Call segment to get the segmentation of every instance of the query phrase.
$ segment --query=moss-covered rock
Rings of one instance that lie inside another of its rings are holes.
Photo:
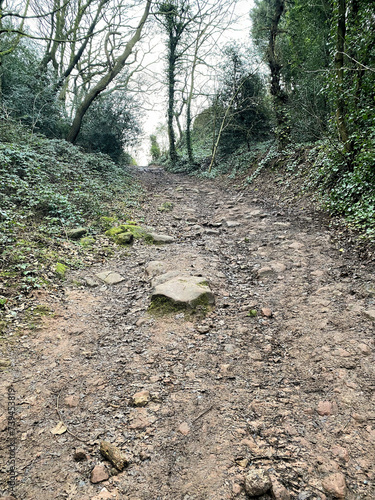
[[[133,242],[134,238],[133,234],[130,232],[125,232],[118,234],[115,238],[115,242],[120,245],[129,245]]]
[[[61,263],[57,263],[55,267],[55,272],[62,278],[64,278],[67,270],[67,266]]]
[[[197,312],[205,314],[212,308],[215,302],[214,296],[208,285],[207,281],[201,277],[182,275],[184,276],[176,276],[166,281],[159,280],[158,284],[154,288],[152,293],[150,311],[159,314],[173,313],[178,311],[185,310],[189,313],[193,313]]]

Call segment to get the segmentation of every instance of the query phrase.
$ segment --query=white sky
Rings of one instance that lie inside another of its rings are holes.
[[[157,126],[166,124],[166,96],[165,91],[158,90],[150,93],[148,110],[144,114],[143,126],[144,136],[142,141],[132,153],[136,160],[138,165],[142,166],[148,164],[150,160],[149,154],[150,146],[149,136],[156,133]],[[249,12],[253,5],[253,0],[239,0],[235,9],[235,15],[239,17],[239,21],[222,38],[222,45],[232,40],[240,42],[248,43],[251,24],[250,21]],[[159,62],[152,68],[162,75],[164,62]],[[160,51],[165,49],[156,46],[154,50]],[[154,54],[158,53],[153,51]]]

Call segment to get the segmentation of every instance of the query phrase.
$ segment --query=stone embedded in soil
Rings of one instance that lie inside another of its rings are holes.
[[[335,402],[325,401],[319,401],[317,409],[317,413],[321,416],[329,416],[335,413],[337,413],[337,406]]]
[[[274,270],[270,267],[266,266],[258,270],[257,273],[258,278],[261,278],[269,276],[273,274],[274,272]]]
[[[132,402],[133,406],[138,407],[143,407],[147,405],[150,400],[150,392],[146,390],[142,391],[140,391],[136,393],[132,396]]]
[[[364,316],[372,321],[375,321],[375,309],[370,309],[363,311]]]
[[[124,454],[120,449],[111,443],[107,441],[100,441],[100,452],[105,459],[109,460],[116,469],[121,472],[124,468],[128,466],[130,462],[129,456]]]
[[[163,306],[168,304],[173,310],[173,307],[181,307],[195,309],[201,305],[205,307],[214,305],[215,299],[213,294],[208,285],[207,281],[204,277],[190,276],[177,276],[169,280],[159,284],[154,287],[151,299],[153,309],[158,310],[159,304],[161,309]],[[163,303],[160,305],[160,301]]]
[[[96,465],[92,471],[90,481],[94,484],[99,483],[105,481],[109,478],[109,475],[104,465]]]
[[[151,233],[147,233],[146,238],[150,239],[154,244],[167,244],[172,243],[176,240],[174,238],[168,235],[155,233],[153,232],[149,232]]]
[[[64,400],[65,405],[71,408],[77,407],[79,403],[79,396],[75,395],[69,395],[65,397]]]
[[[145,269],[147,276],[152,277],[165,273],[165,262],[161,261],[150,261],[146,267]]]
[[[97,287],[98,285],[98,283],[94,278],[90,277],[86,277],[85,280],[87,286],[90,287]]]
[[[5,368],[11,365],[11,361],[8,359],[4,358],[0,358],[0,368]]]
[[[190,428],[187,422],[184,422],[180,424],[179,429],[178,429],[181,434],[185,435],[185,436],[189,434],[190,430]]]
[[[361,353],[363,355],[367,356],[371,354],[371,349],[367,344],[361,343],[362,344],[358,344],[358,346],[357,346]]]
[[[345,499],[346,493],[346,485],[345,476],[341,473],[337,472],[329,475],[321,482],[323,487],[333,498],[338,499]]]
[[[261,469],[254,469],[249,471],[245,478],[245,490],[248,496],[259,496],[264,494],[268,492],[272,487],[272,483],[270,477],[265,470]]]
[[[230,220],[229,220],[225,221],[225,222],[228,228],[231,228],[240,226],[240,223],[236,221]]]
[[[109,271],[104,271],[106,272],[97,273],[96,276],[98,278],[105,283],[110,285],[117,284],[125,280],[125,278],[118,273],[117,272]]]
[[[261,312],[264,317],[272,317],[272,313],[271,309],[267,308],[263,308],[262,307]]]
[[[275,478],[273,477],[271,478],[272,486],[272,492],[274,499],[275,500],[290,500],[290,495],[286,488]]]
[[[84,461],[88,459],[88,455],[86,454],[85,450],[81,449],[82,448],[77,448],[74,453],[73,457],[75,461],[79,462]]]
[[[281,273],[285,271],[286,270],[286,266],[282,263],[278,262],[275,262],[271,264],[271,268],[277,273]]]
[[[338,445],[334,445],[331,450],[333,455],[346,462],[349,461],[349,455],[347,449],[342,447]]]

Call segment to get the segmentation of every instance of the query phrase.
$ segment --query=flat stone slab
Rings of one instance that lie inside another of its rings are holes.
[[[154,307],[156,310],[159,302],[164,304],[169,303],[172,307],[176,306],[181,308],[185,307],[189,309],[196,309],[199,305],[203,305],[205,307],[214,305],[215,299],[213,294],[205,278],[197,276],[184,276],[179,275],[172,277],[171,278],[170,272],[167,280],[156,285],[153,290],[151,298]]]
[[[146,235],[151,239],[152,239],[152,242],[156,244],[167,244],[172,243],[176,240],[171,236],[163,234],[159,234],[154,232],[151,232]]]
[[[110,285],[117,284],[125,280],[123,276],[116,272],[112,271],[106,271],[96,274],[95,276],[105,283]]]

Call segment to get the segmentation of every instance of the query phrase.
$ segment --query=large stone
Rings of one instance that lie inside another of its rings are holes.
[[[172,243],[176,240],[174,238],[168,235],[155,233],[156,232],[150,232],[146,234],[145,239],[150,241],[155,244],[167,244]]]
[[[91,477],[90,479],[93,484],[99,483],[105,481],[109,478],[109,475],[106,469],[103,465],[96,465],[92,471],[91,473]]]
[[[154,286],[151,299],[152,301],[151,308],[163,312],[169,312],[166,310],[181,309],[185,308],[194,310],[199,306],[208,307],[214,305],[215,299],[213,294],[205,278],[194,276],[175,276]],[[167,309],[164,311],[161,309]]]
[[[120,283],[120,282],[124,281],[125,278],[118,273],[117,272],[109,271],[99,273],[95,276],[104,282],[111,285],[114,284]]]
[[[365,316],[366,317],[372,321],[374,321],[375,323],[375,309],[367,309],[369,310],[365,310],[363,313]]]
[[[245,478],[245,490],[248,496],[253,497],[259,496],[264,494],[268,492],[272,487],[272,483],[270,478],[266,471],[262,469],[254,469],[249,471]]]
[[[346,493],[346,483],[344,475],[338,472],[328,475],[322,482],[323,487],[333,498],[338,499],[345,499]]]

